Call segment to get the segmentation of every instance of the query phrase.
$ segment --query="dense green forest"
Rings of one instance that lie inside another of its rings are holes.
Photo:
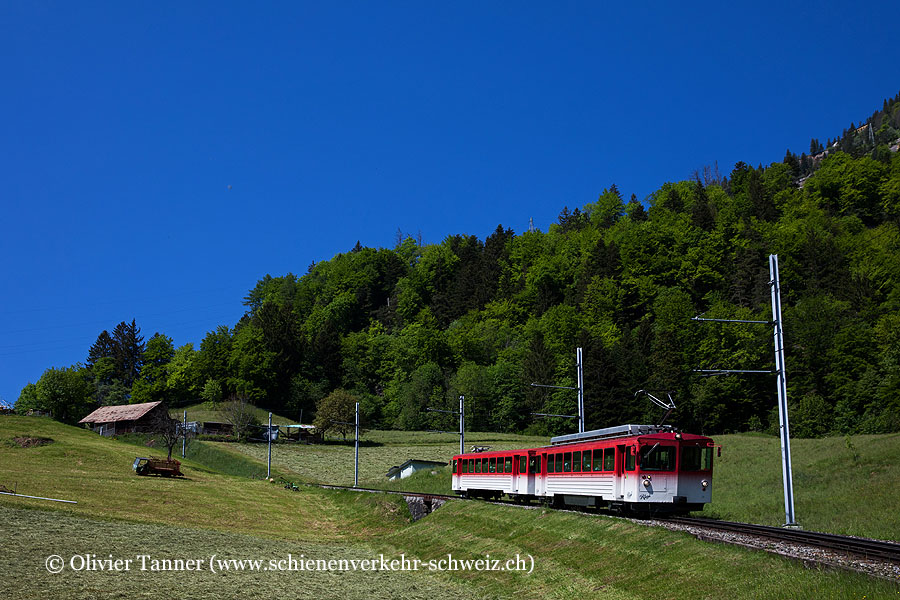
[[[571,431],[574,423],[560,418],[539,419],[530,413],[573,414],[576,402],[574,391],[530,387],[530,382],[575,386],[575,347],[584,347],[587,428],[659,419],[660,411],[634,393],[640,389],[671,390],[679,407],[669,420],[699,434],[771,429],[776,425],[774,375],[699,377],[694,368],[774,369],[772,329],[764,326],[693,322],[691,316],[770,320],[769,254],[779,254],[784,309],[787,377],[793,435],[900,431],[900,94],[859,127],[854,125],[826,146],[813,138],[808,155],[787,152],[782,162],[756,167],[739,162],[726,177],[709,167],[686,181],[665,184],[642,203],[633,197],[627,203],[613,184],[594,202],[561,213],[549,230],[516,233],[499,225],[488,238],[455,234],[434,245],[399,234],[395,248],[361,247],[309,266],[305,275],[264,276],[245,296],[246,315],[237,323],[210,331],[197,349],[190,344],[175,348],[171,338],[158,333],[145,342],[135,322],[101,333],[83,365],[46,371],[39,381],[23,388],[16,408],[51,408],[60,419],[73,421],[97,405],[165,400],[172,406],[239,397],[291,417],[311,421],[318,402],[340,388],[360,399],[366,426],[403,429],[454,428],[451,416],[426,412],[425,407],[454,409],[460,394],[467,398],[467,429],[543,433]]]

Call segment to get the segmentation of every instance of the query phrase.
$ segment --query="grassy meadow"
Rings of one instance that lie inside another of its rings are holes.
[[[900,513],[896,496],[900,479],[900,434],[791,440],[793,480],[796,518],[803,529],[900,541]],[[783,525],[785,515],[779,439],[771,436],[730,435],[715,437],[723,446],[723,455],[715,463],[713,503],[704,510],[705,516],[777,526]]]
[[[170,409],[169,413],[171,417],[181,420],[186,412],[188,421],[213,422],[219,422],[224,423],[228,422],[225,414],[217,409],[210,408],[203,402],[183,407]],[[251,406],[252,412],[259,424],[266,424],[268,421],[268,411],[255,406]],[[294,425],[299,422],[273,413],[273,424],[288,425]]]
[[[184,460],[185,480],[135,476],[130,467],[140,448],[41,418],[0,417],[0,484],[26,494],[76,500],[74,506],[0,495],[0,529],[3,533],[3,551],[0,556],[6,598],[48,598],[267,597],[330,598],[622,598],[858,598],[899,597],[900,585],[855,574],[814,569],[764,553],[701,542],[685,534],[656,529],[609,517],[451,501],[430,516],[412,524],[402,498],[302,487],[298,493],[261,480],[225,474],[192,458]],[[87,552],[99,557],[132,558],[144,553],[159,558],[224,558],[272,560],[295,556],[347,559],[407,556],[426,561],[451,555],[458,559],[532,557],[535,565],[531,574],[505,571],[408,572],[210,572],[72,571],[50,575],[43,561],[53,553],[67,558]],[[367,452],[417,448],[414,435],[372,432]],[[278,444],[276,457],[287,457],[289,448],[302,458],[309,446]],[[23,437],[49,437],[50,443],[22,448]],[[514,444],[517,440],[498,435],[492,444]],[[213,444],[217,452],[235,452],[231,444]],[[453,441],[426,437],[438,448]],[[278,465],[287,478],[297,474],[287,466]],[[325,445],[323,449],[347,452],[344,447]]]

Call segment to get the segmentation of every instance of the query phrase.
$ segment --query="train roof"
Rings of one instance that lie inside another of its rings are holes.
[[[550,441],[552,445],[566,444],[574,442],[601,440],[622,437],[629,437],[639,435],[644,435],[662,433],[674,433],[675,431],[673,427],[669,425],[646,425],[627,424],[617,426],[583,432],[553,437]]]

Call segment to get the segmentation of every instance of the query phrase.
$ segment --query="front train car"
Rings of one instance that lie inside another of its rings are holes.
[[[677,432],[664,432],[638,436],[625,449],[621,491],[613,505],[638,514],[646,512],[683,513],[702,510],[704,505],[712,501],[712,482],[713,440],[703,436]]]

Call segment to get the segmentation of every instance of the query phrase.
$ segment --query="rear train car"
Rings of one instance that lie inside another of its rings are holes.
[[[452,462],[452,487],[455,492],[468,497],[498,498],[504,494],[517,501],[529,502],[536,499],[557,506],[608,507],[623,513],[647,514],[660,513],[683,513],[700,510],[711,501],[714,441],[707,437],[679,432],[668,426],[638,425],[624,425],[552,438],[550,446],[520,450],[469,453],[455,456]]]

